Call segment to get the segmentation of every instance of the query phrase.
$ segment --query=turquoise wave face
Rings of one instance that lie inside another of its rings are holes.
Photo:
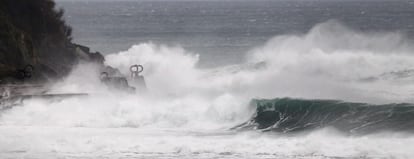
[[[404,103],[398,104],[375,105],[363,103],[354,103],[332,100],[312,100],[284,98],[275,99],[255,99],[251,101],[251,105],[256,107],[256,112],[249,121],[235,127],[233,129],[246,130],[256,129],[264,131],[270,131],[284,133],[293,133],[304,132],[321,128],[331,127],[348,134],[353,135],[361,135],[387,131],[407,132],[414,133],[414,105]]]

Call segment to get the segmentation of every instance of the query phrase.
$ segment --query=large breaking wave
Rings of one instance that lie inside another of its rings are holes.
[[[0,118],[0,123],[4,125],[39,125],[56,126],[161,128],[214,129],[227,129],[248,120],[255,112],[258,116],[252,120],[259,128],[280,131],[295,131],[328,126],[332,126],[352,132],[359,130],[374,132],[374,130],[411,130],[410,123],[412,119],[405,116],[411,112],[411,105],[405,104],[373,106],[369,104],[345,103],[326,101],[277,100],[272,102],[278,103],[285,102],[281,105],[273,106],[276,111],[269,113],[271,117],[261,114],[261,106],[257,109],[248,106],[251,99],[269,99],[285,97],[305,99],[332,99],[352,102],[382,104],[391,103],[413,103],[414,59],[412,41],[399,32],[380,33],[376,32],[363,32],[351,29],[336,21],[329,21],[317,25],[306,34],[298,35],[280,35],[269,40],[266,44],[246,51],[246,60],[242,64],[215,68],[197,68],[200,55],[189,52],[179,46],[168,46],[151,43],[145,43],[133,46],[128,50],[106,56],[106,64],[120,69],[123,74],[128,76],[128,66],[139,63],[145,66],[144,74],[149,90],[149,94],[124,94],[106,89],[99,81],[99,71],[92,65],[84,65],[74,70],[71,76],[54,86],[50,92],[91,93],[90,97],[83,99],[68,99],[56,101],[26,100],[23,107],[18,107],[2,112]],[[358,118],[355,124],[350,118]],[[393,117],[403,121],[397,123]],[[280,114],[285,107],[287,112]],[[319,102],[319,106],[314,106],[315,102]],[[370,117],[374,114],[380,115]],[[332,117],[338,115],[342,117]]]
[[[331,100],[306,100],[298,99],[280,98],[282,99],[264,100],[253,100],[251,103],[257,110],[253,117],[247,122],[233,128],[242,130],[251,129],[258,129],[264,131],[271,131],[285,133],[296,132],[300,132],[324,128],[335,128],[347,134],[359,135],[371,133],[388,131],[407,132],[414,132],[414,104],[396,104],[374,105],[363,103],[353,103]]]
[[[335,21],[331,21],[317,25],[306,34],[276,36],[263,45],[247,51],[245,63],[225,67],[201,69],[197,67],[200,55],[189,52],[179,46],[166,46],[161,44],[147,43],[135,45],[128,50],[106,56],[106,64],[120,69],[123,74],[127,76],[129,66],[137,63],[145,66],[144,72],[149,90],[147,94],[128,94],[111,90],[103,85],[99,79],[99,68],[90,64],[84,64],[75,69],[69,77],[53,86],[49,93],[90,93],[88,97],[49,100],[33,99],[24,101],[22,106],[17,106],[0,112],[0,156],[14,158],[18,156],[38,158],[98,158],[104,156],[113,156],[113,158],[129,158],[136,155],[145,158],[265,158],[412,158],[413,152],[409,145],[413,143],[414,106],[410,104],[388,104],[392,103],[413,103],[414,59],[412,41],[399,32],[378,33],[355,31]],[[264,130],[278,133],[261,133]],[[300,135],[280,135],[280,133]]]

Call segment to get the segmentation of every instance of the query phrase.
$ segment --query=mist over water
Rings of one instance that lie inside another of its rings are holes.
[[[80,158],[98,158],[103,155],[118,158],[137,156],[144,158],[239,158],[331,158],[337,157],[352,158],[410,158],[413,154],[410,146],[414,141],[412,133],[387,131],[361,136],[349,136],[333,128],[327,127],[307,133],[290,136],[286,134],[263,132],[252,130],[244,132],[235,131],[230,129],[236,125],[249,120],[257,109],[248,104],[252,99],[289,97],[311,99],[330,99],[378,104],[412,102],[414,57],[412,41],[399,32],[376,32],[356,31],[338,21],[332,20],[316,25],[305,34],[292,34],[278,35],[259,45],[248,50],[243,63],[212,68],[201,68],[197,66],[202,55],[188,50],[178,45],[167,45],[160,43],[139,43],[124,51],[106,55],[106,64],[119,69],[125,76],[129,75],[129,65],[142,64],[145,68],[143,74],[147,80],[148,94],[129,94],[112,90],[99,82],[99,70],[93,64],[82,64],[72,72],[69,77],[54,85],[50,93],[68,92],[73,93],[91,93],[88,97],[72,98],[52,101],[46,100],[25,100],[22,107],[16,107],[0,112],[0,156],[14,158],[27,155],[37,158],[53,158],[57,157]]]
[[[127,93],[109,88],[100,82],[100,70],[93,64],[81,64],[74,69],[70,76],[54,84],[47,93],[88,93],[88,96],[49,100],[39,99],[24,100],[23,105],[0,111],[0,158],[80,158],[84,159],[111,158],[152,158],[156,159],[177,158],[232,158],[277,158],[284,159],[357,158],[387,158],[410,159],[414,154],[411,146],[414,142],[413,130],[413,99],[414,51],[413,2],[401,0],[395,1],[239,1],[178,1],[57,2],[66,10],[66,20],[74,29],[74,41],[106,54],[105,64],[119,69],[124,76],[129,77],[129,67],[134,64],[143,64],[148,93]],[[371,130],[366,133],[352,133],[358,130]]]
[[[306,34],[275,36],[263,45],[251,48],[242,64],[206,69],[196,67],[199,60],[200,54],[189,52],[178,46],[168,46],[160,44],[146,43],[135,45],[126,51],[115,54],[108,55],[106,63],[127,72],[129,66],[135,63],[141,63],[149,69],[144,70],[144,74],[148,80],[148,87],[154,92],[169,94],[186,94],[184,93],[210,95],[227,93],[245,98],[254,98],[295,97],[311,99],[335,99],[359,102],[379,103],[410,102],[412,90],[411,77],[413,65],[412,41],[399,32],[364,32],[352,30],[339,22],[334,20],[318,24]]]

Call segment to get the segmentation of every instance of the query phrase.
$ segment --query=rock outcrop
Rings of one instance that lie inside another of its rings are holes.
[[[70,72],[73,66],[81,61],[89,61],[99,63],[103,65],[104,57],[99,53],[91,53],[87,47],[72,43],[71,29],[62,18],[64,13],[62,9],[56,10],[54,0],[0,0],[0,83],[42,83],[50,80],[62,78]]]

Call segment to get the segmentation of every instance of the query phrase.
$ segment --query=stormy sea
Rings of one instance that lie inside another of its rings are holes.
[[[89,46],[105,55],[105,64],[119,69],[124,76],[129,76],[130,65],[139,64],[144,66],[143,74],[148,90],[144,92],[130,93],[110,89],[100,82],[99,71],[95,65],[87,63],[80,64],[68,77],[52,85],[49,93],[88,93],[88,96],[52,100],[38,99],[23,100],[21,105],[0,110],[0,158],[52,159],[56,158],[75,159],[121,158],[164,159],[177,158],[196,159],[260,159],[264,158],[287,159],[329,159],[388,158],[407,159],[414,158],[414,37],[414,2],[407,0],[285,0],[271,0],[249,1],[245,0],[207,1],[178,0],[168,1],[76,1],[63,0],[56,3],[65,10],[65,18],[74,30],[74,41]]]

